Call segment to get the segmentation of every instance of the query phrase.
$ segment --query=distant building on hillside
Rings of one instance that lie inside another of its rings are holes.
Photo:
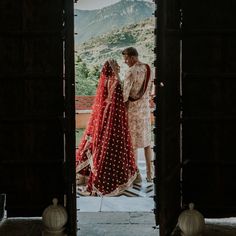
[[[76,119],[76,128],[85,128],[87,124],[88,120],[92,110],[92,107],[95,96],[75,96],[75,101]]]

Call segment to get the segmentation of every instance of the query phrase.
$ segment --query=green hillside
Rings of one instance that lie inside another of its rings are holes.
[[[76,47],[77,55],[90,67],[95,65],[101,67],[105,60],[109,58],[114,58],[118,60],[118,62],[122,63],[121,51],[126,47],[133,46],[137,48],[139,52],[141,60],[147,63],[152,64],[154,60],[154,55],[153,51],[154,47],[154,16],[141,22],[137,24],[132,24],[128,26],[122,28],[118,30],[111,31],[111,32],[95,38],[92,38],[86,42]]]
[[[110,58],[113,58],[117,60],[121,67],[120,76],[123,80],[125,71],[127,69],[127,65],[124,64],[121,52],[125,47],[131,46],[136,47],[139,53],[140,60],[152,66],[154,59],[154,51],[153,53],[154,45],[154,18],[152,17],[141,22],[137,24],[132,24],[130,25],[95,38],[93,38],[82,44],[76,47],[76,52],[77,50],[75,71],[76,77],[76,95],[94,95],[95,93],[98,80],[101,68],[105,61]]]
[[[115,29],[119,29],[130,24],[137,23],[148,18],[152,16],[152,15],[155,10],[155,5],[153,2],[149,2],[140,0],[139,1],[135,0],[121,0],[117,2],[101,9],[93,10],[83,10],[75,9],[75,30],[76,34],[75,39],[76,44],[80,44],[87,41],[92,37],[96,37]]]

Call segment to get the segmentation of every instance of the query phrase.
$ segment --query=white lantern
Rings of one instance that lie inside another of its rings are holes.
[[[195,204],[191,203],[189,205],[189,210],[186,210],[181,213],[178,219],[178,225],[181,231],[181,235],[184,236],[201,236],[205,226],[205,223],[203,215],[198,211],[194,209],[194,205]]]
[[[58,205],[58,199],[56,198],[52,199],[53,205],[51,205],[45,209],[42,215],[42,218],[43,224],[45,227],[45,231],[47,232],[56,233],[60,233],[64,231],[64,227],[67,221],[68,215],[67,217],[67,213],[64,207],[60,205]]]

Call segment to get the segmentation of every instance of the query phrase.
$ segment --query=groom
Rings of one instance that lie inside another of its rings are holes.
[[[151,141],[151,131],[150,110],[150,106],[149,104],[152,84],[150,66],[139,61],[138,54],[137,50],[132,47],[128,47],[122,51],[124,61],[129,67],[125,74],[123,91],[124,101],[128,110],[128,115],[129,127],[137,165],[137,148],[144,148],[145,159],[146,163],[146,178],[148,182],[152,182],[152,166],[151,162],[152,158]],[[143,182],[140,173],[139,173],[134,183]]]

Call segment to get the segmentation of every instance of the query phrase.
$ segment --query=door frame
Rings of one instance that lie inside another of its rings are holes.
[[[75,79],[74,44],[74,0],[64,0],[64,5],[65,9],[64,20],[65,24],[64,29],[65,29],[64,36],[64,66],[65,64],[64,72],[65,112],[64,118],[65,140],[65,169],[66,195],[65,204],[67,211],[68,215],[67,230],[69,235],[76,236],[77,234],[77,219],[76,196],[76,188],[75,165]]]

